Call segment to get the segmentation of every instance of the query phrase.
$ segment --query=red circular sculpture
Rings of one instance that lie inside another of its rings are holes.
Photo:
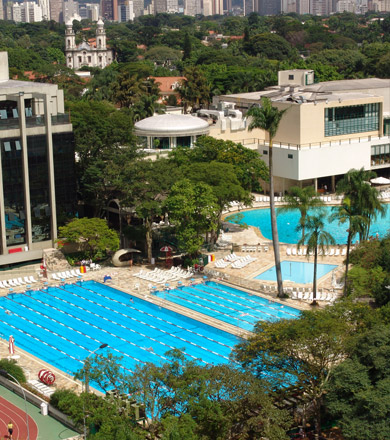
[[[55,375],[49,370],[45,370],[43,369],[39,371],[38,376],[39,380],[45,384],[48,385],[52,385],[55,381]]]

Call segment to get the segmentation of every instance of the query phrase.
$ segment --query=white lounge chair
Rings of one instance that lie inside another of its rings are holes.
[[[335,256],[340,256],[340,250],[338,247],[335,251]]]
[[[11,279],[9,281],[8,279],[8,284],[12,287],[17,287],[17,284],[13,282],[15,281]]]
[[[4,289],[7,288],[3,283],[4,282],[0,281],[0,288]]]
[[[334,256],[335,252],[335,249],[333,248],[331,248],[328,255],[330,256]]]
[[[23,281],[21,277],[17,278],[17,279],[20,284],[20,285],[24,285],[27,283]]]
[[[346,248],[343,248],[341,254],[342,256],[346,256],[347,250]]]
[[[55,273],[52,274],[52,279],[56,280],[57,281],[61,281],[61,278]]]
[[[295,256],[297,255],[297,250],[294,246],[294,248],[292,248],[292,255]]]
[[[287,248],[286,250],[286,254],[287,256],[291,256],[291,248]]]

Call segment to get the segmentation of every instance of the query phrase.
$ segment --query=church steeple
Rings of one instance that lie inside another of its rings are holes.
[[[76,48],[75,33],[72,26],[72,22],[70,21],[66,23],[65,40],[65,47],[66,51],[68,50],[72,50]]]
[[[99,50],[106,50],[106,35],[104,27],[104,24],[101,17],[100,17],[97,23],[96,34],[96,48]]]

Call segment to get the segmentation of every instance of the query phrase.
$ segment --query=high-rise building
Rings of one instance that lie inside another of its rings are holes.
[[[78,6],[79,6],[78,2],[74,0],[64,0],[63,3],[63,19],[65,23],[75,20],[81,21],[81,18],[79,14],[79,10]]]
[[[28,1],[21,3],[12,3],[12,17],[15,22],[20,22],[29,23],[38,22],[42,21],[42,9],[38,4],[33,1]]]
[[[223,15],[223,0],[203,0],[203,15],[207,16],[214,15]]]
[[[68,68],[79,69],[84,66],[103,68],[112,63],[113,59],[113,51],[107,48],[106,41],[106,35],[103,21],[99,19],[96,30],[96,40],[88,42],[84,41],[80,44],[76,46],[76,37],[72,26],[72,22],[68,22],[66,25],[65,38],[65,48],[66,64]]]
[[[79,3],[79,5],[78,12],[81,19],[89,19],[93,21],[98,21],[100,14],[100,8],[99,4],[93,3]]]
[[[50,10],[50,19],[60,23],[64,22],[63,13],[63,0],[49,0]]]
[[[64,113],[64,104],[63,91],[53,84],[10,80],[8,66],[8,52],[0,52],[0,237],[0,265],[18,263],[42,258],[43,249],[54,247],[57,236],[57,214],[74,214],[76,198],[75,163],[74,140],[69,114]]]
[[[118,21],[121,22],[126,22],[130,20],[134,20],[134,16],[133,1],[131,0],[125,0],[125,1],[121,3],[118,7]]]
[[[102,17],[106,20],[114,21],[118,21],[118,0],[101,0],[100,7]]]
[[[201,0],[185,0],[184,5],[184,14],[190,16],[195,16],[202,13]]]

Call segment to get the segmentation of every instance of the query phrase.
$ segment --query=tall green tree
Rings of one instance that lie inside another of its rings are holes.
[[[299,240],[298,245],[302,245],[307,244],[308,258],[312,252],[314,255],[313,290],[313,300],[312,305],[317,305],[317,274],[318,252],[320,249],[322,252],[331,245],[335,244],[335,241],[331,234],[324,230],[324,215],[316,215],[314,216],[308,216],[304,225],[299,224],[298,229],[302,229],[304,227],[306,231],[305,235]]]
[[[190,255],[195,257],[198,253],[205,239],[206,233],[216,231],[218,227],[218,201],[214,194],[212,187],[202,182],[193,183],[188,179],[183,179],[174,184],[166,201],[165,205],[168,210],[170,218],[175,227],[175,233],[178,239],[180,249],[184,250]]]
[[[145,159],[128,164],[119,178],[122,190],[120,196],[122,206],[134,206],[138,217],[143,219],[145,231],[146,247],[149,263],[152,257],[153,229],[153,223],[157,217],[164,214],[164,202],[170,191],[172,186],[181,176],[180,170],[166,159],[160,158],[154,161]]]
[[[353,239],[367,221],[366,217],[359,215],[354,215],[350,200],[348,196],[345,196],[343,199],[342,204],[332,208],[333,212],[330,218],[330,221],[337,220],[339,224],[348,224],[347,235],[347,247],[345,265],[344,288],[344,296],[347,292],[348,286],[348,278],[349,264],[351,245]]]
[[[279,210],[279,212],[299,210],[300,214],[300,218],[299,223],[301,227],[302,231],[302,239],[305,235],[305,227],[308,210],[314,208],[324,205],[323,201],[319,198],[314,188],[314,187],[309,186],[302,188],[294,186],[289,189],[288,194],[284,196],[283,200],[286,204],[282,206]]]
[[[364,241],[368,239],[372,220],[376,219],[378,215],[384,215],[385,210],[379,198],[379,191],[370,185],[370,180],[376,176],[375,172],[362,168],[358,170],[352,168],[339,182],[337,186],[337,192],[342,193],[349,199],[350,208],[353,215],[364,217],[365,219],[358,230],[360,241]]]
[[[271,224],[274,253],[276,273],[277,277],[278,294],[279,298],[284,296],[283,287],[280,258],[279,241],[276,217],[274,194],[273,156],[273,140],[277,132],[281,120],[287,109],[280,110],[272,106],[271,100],[268,98],[262,98],[260,108],[256,107],[251,108],[246,114],[252,118],[247,130],[251,131],[256,128],[259,128],[263,130],[268,134],[269,146],[269,173],[270,195],[270,202]]]
[[[178,90],[184,107],[184,111],[186,114],[190,107],[193,113],[194,112],[203,106],[208,104],[210,100],[210,88],[206,77],[198,67],[188,67],[184,69],[183,75],[187,78],[183,80],[181,85]]]

